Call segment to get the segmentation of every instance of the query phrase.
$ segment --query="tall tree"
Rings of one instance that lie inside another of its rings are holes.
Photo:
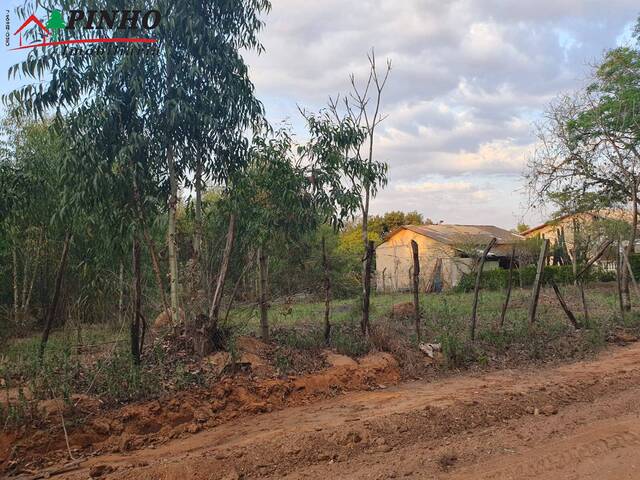
[[[544,197],[550,192],[561,192],[567,190],[579,190],[597,195],[607,200],[608,204],[620,203],[630,205],[632,216],[632,227],[626,252],[631,253],[634,248],[638,223],[638,209],[640,178],[640,53],[637,48],[621,47],[606,52],[602,61],[594,71],[593,78],[588,88],[576,95],[564,97],[550,105],[545,122],[542,126],[538,151],[530,163],[528,178],[533,191]],[[630,309],[630,300],[627,271],[623,276],[623,288],[625,292],[625,308]]]
[[[145,211],[150,199],[163,198],[170,217],[168,228],[169,236],[172,310],[178,309],[178,257],[174,234],[178,189],[194,159],[204,162],[204,169],[214,181],[223,182],[246,162],[244,134],[249,123],[260,120],[262,108],[253,95],[253,88],[240,53],[240,49],[261,49],[256,36],[263,24],[259,16],[270,9],[268,0],[249,0],[241,2],[210,2],[202,0],[187,0],[183,2],[143,1],[139,8],[155,8],[162,13],[162,20],[156,30],[135,30],[135,36],[154,38],[156,48],[140,59],[141,52],[135,48],[118,48],[106,55],[68,55],[60,49],[31,50],[26,60],[10,69],[10,75],[20,74],[37,80],[11,93],[7,100],[20,104],[27,110],[41,115],[50,109],[72,109],[76,130],[84,134],[73,147],[87,151],[94,164],[70,173],[85,176],[80,189],[72,195],[74,201],[87,200],[117,184],[123,188],[115,189],[127,214],[121,217],[123,225],[131,220],[123,230],[131,234],[141,222],[135,211]],[[28,0],[17,12],[25,18],[39,5],[49,10],[69,7],[71,2]],[[74,3],[73,8],[116,9],[121,2],[114,0]],[[113,33],[106,29],[90,31],[77,28],[73,33],[80,38],[89,36],[108,37]],[[132,192],[137,189],[141,205],[137,205]],[[115,207],[110,215],[119,215],[122,211]]]

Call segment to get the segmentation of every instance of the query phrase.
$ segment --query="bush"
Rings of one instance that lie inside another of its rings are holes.
[[[634,253],[629,256],[629,262],[631,266],[634,276],[636,279],[640,280],[640,254],[638,254]]]
[[[468,343],[460,336],[450,331],[446,331],[438,336],[438,341],[441,345],[443,354],[447,365],[450,368],[461,368],[472,362],[476,356],[472,345]]]
[[[509,271],[505,269],[495,269],[482,272],[480,284],[482,289],[491,290],[499,290],[507,287],[508,281]],[[569,284],[573,282],[574,278],[572,265],[564,265],[560,266],[545,266],[544,271],[543,279],[552,279],[558,284]],[[533,264],[519,269],[515,269],[513,273],[513,279],[514,285],[531,286],[534,282],[537,268]],[[473,290],[475,286],[476,274],[474,272],[464,274],[455,289],[458,292],[468,292]],[[615,280],[615,272],[607,271],[600,269],[591,269],[587,275],[587,280],[610,281]],[[638,266],[640,273],[640,261],[639,259]]]
[[[354,325],[339,324],[333,326],[331,334],[331,345],[335,348],[338,353],[352,357],[359,357],[369,352],[370,348],[370,344],[367,338],[362,335],[358,327]]]

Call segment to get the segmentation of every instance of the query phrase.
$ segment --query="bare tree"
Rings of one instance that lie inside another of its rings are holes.
[[[605,96],[592,88],[581,94],[563,97],[549,105],[544,121],[538,128],[538,147],[528,166],[527,180],[532,195],[532,203],[537,204],[562,194],[570,197],[575,205],[581,203],[581,199],[590,197],[592,206],[600,205],[631,204],[632,224],[627,253],[633,252],[638,221],[638,190],[640,186],[640,156],[636,147],[636,133],[630,132],[629,117],[640,117],[628,111],[629,107],[620,104],[612,106]],[[622,285],[626,309],[630,308],[628,273],[623,271]],[[638,125],[634,123],[632,127],[638,130]]]
[[[362,222],[362,237],[363,247],[362,268],[362,292],[363,302],[368,302],[369,296],[365,280],[367,266],[369,237],[368,232],[369,209],[371,198],[375,197],[378,187],[386,185],[386,178],[387,164],[374,160],[374,148],[376,129],[386,117],[381,110],[382,96],[392,67],[391,60],[387,59],[383,68],[379,70],[374,49],[367,56],[369,64],[369,75],[363,86],[359,86],[353,73],[350,77],[351,92],[340,101],[339,97],[329,100],[329,108],[340,122],[347,117],[365,132],[365,142],[354,152],[360,167],[349,174],[350,180],[354,185],[359,184],[362,192],[360,203]],[[368,318],[364,318],[369,310],[368,305],[363,305],[363,324],[368,325]],[[341,103],[345,110],[345,114],[339,113],[341,109]],[[353,152],[344,152],[348,156]]]

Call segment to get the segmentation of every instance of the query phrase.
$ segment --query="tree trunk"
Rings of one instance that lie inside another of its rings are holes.
[[[118,308],[118,325],[122,324],[123,317],[124,299],[124,265],[121,260],[119,268],[119,285]]]
[[[633,207],[632,216],[632,227],[628,245],[626,251],[626,258],[629,259],[631,254],[634,252],[634,247],[636,235],[636,231],[638,226],[638,190],[636,181],[634,177],[632,188],[632,203]],[[626,311],[631,310],[631,304],[629,284],[629,275],[626,269],[623,269],[622,276],[623,306]]]
[[[171,313],[169,310],[169,305],[167,301],[165,289],[160,266],[154,242],[149,233],[147,228],[137,180],[137,165],[134,169],[133,191],[135,207],[143,235],[144,240],[150,253],[152,262],[152,266],[158,289],[160,293],[163,309],[166,312]]]
[[[492,238],[483,251],[482,256],[479,262],[478,269],[476,274],[476,278],[474,292],[474,298],[472,308],[471,320],[470,329],[470,336],[472,341],[475,341],[475,337],[477,318],[477,309],[479,294],[481,280],[481,276],[486,258],[491,249],[495,244],[497,240],[496,238]]]
[[[582,282],[579,278],[578,269],[578,249],[579,235],[577,221],[575,217],[572,219],[573,235],[573,245],[572,268],[574,279],[574,285],[579,291],[581,295],[582,307],[583,305],[584,324],[588,325],[588,309],[584,290],[584,286]]]
[[[40,361],[43,358],[46,345],[48,340],[59,301],[62,282],[66,266],[71,237],[70,233],[66,232],[64,242],[56,277],[53,297],[51,302],[48,307],[45,322],[45,326],[40,344],[39,355]]]
[[[28,250],[27,246],[27,254],[24,256],[23,263],[22,288],[21,295],[20,294],[21,300],[20,302],[21,310],[26,302],[27,293],[28,285],[29,261],[31,259]]]
[[[419,276],[420,272],[419,255],[418,245],[415,240],[411,240],[413,264],[413,289],[414,315],[416,336],[418,344],[421,340],[420,319],[419,287]]]
[[[543,243],[538,261],[536,275],[532,291],[532,295],[529,308],[528,317],[530,323],[534,323],[535,319],[540,291],[544,270],[546,256],[549,245],[549,240],[545,239]]]
[[[170,275],[170,296],[172,320],[179,319],[179,289],[178,266],[177,241],[176,234],[177,210],[177,177],[175,167],[173,152],[173,146],[169,145],[167,152],[167,157],[170,185],[169,213],[168,226],[168,251]]]
[[[42,232],[41,233],[38,241],[38,245],[34,261],[34,265],[32,271],[28,289],[26,297],[23,303],[22,308],[23,318],[26,318],[28,313],[34,285],[37,273],[38,267],[42,252],[43,248],[44,240]]]
[[[195,226],[193,244],[193,251],[196,262],[199,266],[201,254],[203,225],[202,222],[202,192],[203,188],[202,173],[202,162],[199,160],[196,165],[195,174]]]
[[[581,279],[578,283],[579,291],[580,289],[581,298],[583,309],[584,321],[583,323],[585,328],[588,328],[589,322],[589,318],[588,307],[585,294],[584,284],[582,280]]]
[[[169,305],[167,301],[166,294],[159,261],[153,240],[149,234],[144,222],[142,225],[143,236],[151,257],[152,262],[152,266],[158,289],[159,290],[164,311],[170,314]],[[179,317],[171,316],[172,320]]]
[[[228,303],[225,314],[224,320],[225,324],[227,320],[234,301],[239,290],[240,286],[245,284],[245,275],[247,271],[252,265],[255,258],[256,252],[254,251],[251,256],[248,262],[246,263],[241,272],[240,275],[235,284]]]
[[[269,341],[268,307],[267,292],[267,287],[268,283],[267,276],[267,257],[262,246],[260,246],[258,250],[258,293],[260,312],[261,339],[265,342]]]
[[[507,290],[505,300],[502,308],[500,320],[500,328],[503,328],[512,290],[513,278],[513,271],[515,252],[515,246],[513,246],[512,249],[509,266],[509,270]]]
[[[622,270],[624,267],[622,260],[621,249],[622,248],[620,237],[617,242],[616,257],[616,284],[618,297],[621,316],[621,319],[624,320],[624,306],[622,293],[621,282]]]
[[[18,322],[19,300],[18,272],[17,248],[14,244],[12,247],[12,258],[13,268],[12,272],[13,288],[13,296],[14,322]]]
[[[325,237],[323,234],[322,239],[322,260],[324,276],[325,298],[324,325],[324,337],[326,346],[330,344],[330,337],[331,329],[330,318],[331,296],[331,287],[330,268],[326,250]]]
[[[369,240],[365,258],[364,274],[363,283],[363,302],[361,326],[362,334],[367,336],[370,332],[370,323],[369,319],[370,301],[371,268],[374,252],[374,242]]]
[[[133,303],[133,308],[130,327],[130,333],[131,351],[133,362],[137,365],[141,363],[140,340],[140,319],[142,318],[141,307],[141,272],[140,249],[140,242],[136,235],[133,241],[132,258],[133,283],[132,287]]]
[[[225,247],[220,268],[218,275],[216,287],[213,297],[209,313],[209,320],[211,328],[214,333],[217,329],[219,313],[222,300],[222,296],[226,279],[231,254],[235,236],[235,225],[236,217],[234,212],[230,214]]]

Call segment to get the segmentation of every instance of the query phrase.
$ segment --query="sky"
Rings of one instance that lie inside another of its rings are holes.
[[[246,57],[258,96],[264,102],[268,117],[274,123],[287,119],[304,141],[304,130],[297,107],[317,110],[326,104],[328,97],[349,92],[349,74],[364,83],[367,75],[367,52],[374,46],[379,63],[390,58],[393,66],[381,108],[387,116],[375,141],[375,158],[389,164],[389,185],[371,202],[373,214],[392,210],[417,211],[437,222],[473,224],[490,224],[512,229],[520,221],[534,225],[551,213],[552,209],[529,209],[521,177],[534,145],[534,124],[540,120],[544,108],[555,96],[582,87],[591,67],[607,49],[630,41],[632,28],[640,12],[638,0],[538,0],[534,2],[514,0],[325,0],[321,1],[275,0],[261,37],[266,52]]]
[[[316,111],[325,106],[329,97],[349,92],[349,76],[353,73],[358,83],[365,82],[368,71],[367,53],[373,46],[380,64],[388,57],[393,65],[381,108],[386,116],[375,139],[375,159],[389,164],[389,183],[371,203],[372,214],[393,210],[416,211],[433,220],[449,223],[489,224],[511,229],[521,221],[532,225],[541,222],[552,210],[528,208],[522,175],[535,144],[534,123],[539,122],[545,106],[558,95],[582,87],[591,68],[605,50],[630,41],[632,28],[640,12],[638,0],[539,0],[532,2],[513,0],[272,0],[272,11],[264,18],[266,25],[260,36],[265,49],[261,55],[245,54],[257,95],[264,104],[268,119],[274,124],[289,122],[301,143],[305,140],[304,126],[297,107]],[[7,68],[25,57],[25,52],[8,51],[5,45],[0,60],[0,95],[22,84],[20,80],[7,80]],[[6,11],[10,12],[11,34],[20,26],[12,11],[19,0],[3,0],[1,28],[4,40]]]

